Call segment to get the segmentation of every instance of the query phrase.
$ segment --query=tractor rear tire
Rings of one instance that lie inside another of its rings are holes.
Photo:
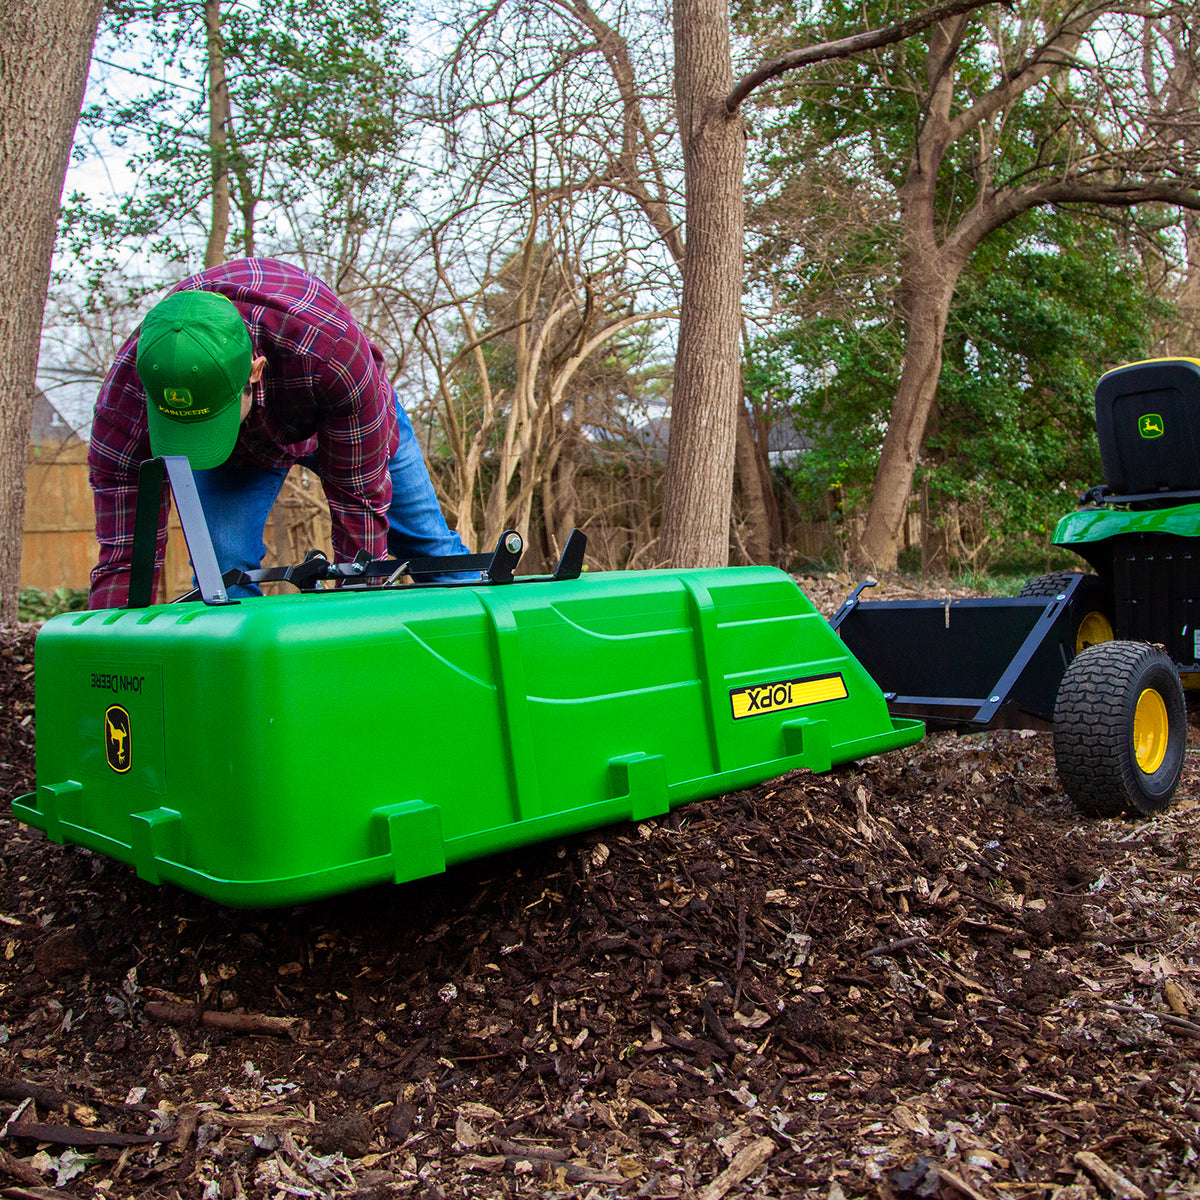
[[[1099,575],[1081,572],[1058,572],[1037,577],[1027,582],[1018,593],[1021,597],[1031,596],[1051,598],[1060,594],[1077,578],[1081,581],[1072,598],[1070,610],[1073,653],[1077,654],[1089,646],[1114,639],[1114,602],[1111,588]]]
[[[1170,804],[1181,774],[1187,739],[1186,703],[1175,664],[1162,649],[1142,642],[1109,641],[1083,649],[1068,666],[1057,694],[1053,738],[1057,770],[1065,791],[1081,811],[1095,816],[1115,816],[1127,811],[1147,816],[1163,810]]]

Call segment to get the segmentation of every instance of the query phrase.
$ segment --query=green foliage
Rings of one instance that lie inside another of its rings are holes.
[[[779,473],[802,505],[819,512],[831,492],[842,509],[851,510],[865,502],[878,458],[887,410],[895,390],[903,348],[895,326],[885,321],[866,328],[837,317],[817,317],[773,336],[756,340],[747,354],[746,387],[753,403],[763,403],[769,395],[775,402],[776,411],[789,404],[796,427],[812,442],[809,450]]]
[[[985,244],[961,282],[947,333],[936,416],[926,434],[921,475],[941,497],[965,499],[982,493],[993,513],[992,529],[1002,534],[1049,535],[1057,518],[1074,506],[1078,494],[1101,479],[1094,415],[1095,382],[1105,370],[1144,355],[1156,303],[1147,293],[1139,265],[1125,257],[1106,230],[1050,213],[1039,213],[1022,223],[1026,236],[1015,240],[1013,227]]]
[[[1004,574],[990,570],[984,571],[969,570],[955,576],[953,584],[994,596],[1008,597],[1017,596],[1030,576],[1023,574]]]
[[[86,610],[88,602],[88,590],[68,588],[60,586],[48,593],[38,588],[21,589],[18,598],[18,620],[22,622],[40,623],[53,616],[63,613]]]
[[[1071,551],[1051,546],[1047,539],[1015,537],[1005,540],[991,559],[988,569],[990,574],[1018,580],[1023,583],[1038,576],[1060,571],[1078,570],[1085,566],[1081,559]]]
[[[964,233],[974,214],[1021,212],[1020,196],[1033,184],[1070,179],[1080,163],[1112,159],[1116,178],[1124,168],[1117,147],[1137,148],[1139,128],[1123,105],[1135,95],[1113,83],[1137,77],[1145,29],[1102,8],[1084,11],[1021,1],[1007,8],[992,6],[889,47],[785,75],[756,97],[752,156],[761,198],[751,211],[750,277],[756,290],[787,316],[785,328],[751,347],[750,398],[790,396],[798,424],[813,441],[812,451],[786,473],[791,487],[815,516],[833,499],[842,513],[868,506],[884,432],[900,378],[909,316],[932,316],[919,308],[932,286],[913,265],[931,266],[932,246],[975,245]],[[1091,405],[1095,382],[1104,369],[1150,352],[1164,307],[1149,296],[1143,265],[1094,213],[1039,209],[987,230],[960,276],[953,255],[940,263],[956,289],[945,334],[937,403],[927,425],[913,484],[934,520],[945,516],[950,553],[969,514],[972,550],[1028,538],[1045,552],[1054,521],[1100,473]],[[767,0],[735,6],[735,25],[760,59],[891,23],[927,7],[917,1]],[[1029,67],[1066,21],[1095,21],[1076,58],[1060,55],[1040,82],[992,109],[988,94]],[[901,207],[916,180],[928,187],[935,214],[927,227],[904,228]],[[931,50],[952,24],[957,38],[953,65],[933,78]],[[941,129],[948,135],[919,143],[918,134]]]
[[[935,32],[929,30],[877,51],[825,62],[784,76],[757,98],[755,157],[768,181],[803,170],[817,174],[832,197],[854,182],[894,193],[908,177],[916,132],[928,120],[932,82],[927,75],[927,57]],[[1075,70],[1064,61],[1044,82],[1005,106],[978,136],[954,138],[937,161],[921,165],[936,170],[936,199],[941,227],[947,231],[975,204],[983,175],[997,191],[1041,175],[1059,175],[1082,151],[1078,113],[1108,113],[1105,71]],[[947,116],[951,119],[969,110],[1004,78],[1017,75],[1023,56],[1056,32],[1067,15],[1063,6],[1023,2],[1004,7],[992,5],[969,16],[962,27],[960,45],[952,68],[953,96]],[[733,8],[735,29],[749,38],[759,61],[798,46],[816,44],[884,27],[929,8],[922,0],[818,0],[800,7],[791,0],[739,1]]]
[[[994,561],[986,570],[968,569],[953,572],[945,577],[947,586],[968,588],[991,596],[1006,597],[1017,596],[1030,579],[1055,571],[1078,569],[1081,565],[1079,558],[1064,551],[1024,542],[1021,549],[1014,546],[1013,551]],[[911,547],[899,553],[898,568],[901,573],[918,580],[926,578],[921,569],[920,547]]]
[[[1057,518],[1073,507],[1080,492],[1101,479],[1093,412],[1094,385],[1105,369],[1143,355],[1157,304],[1147,295],[1138,264],[1128,259],[1105,228],[1050,213],[1036,213],[1003,229],[980,250],[962,276],[947,332],[937,410],[927,431],[916,483],[928,488],[931,510],[937,514],[949,500],[975,505],[984,511],[985,533],[995,538],[1031,535],[1047,539]],[[866,322],[857,311],[815,317],[750,347],[746,377],[751,396],[771,395],[790,402],[797,425],[812,439],[812,449],[784,473],[786,482],[810,511],[818,512],[831,492],[845,512],[866,504],[903,355],[902,333],[885,309]]]
[[[226,162],[215,163],[209,141],[206,36],[202,0],[170,6],[139,1],[111,4],[97,43],[96,58],[114,72],[98,99],[81,113],[76,159],[125,155],[131,186],[106,203],[80,193],[67,198],[60,217],[60,243],[100,279],[132,249],[184,262],[206,232],[214,173],[219,166],[230,170],[232,253],[261,252],[257,241],[279,238],[284,224],[294,240],[302,230],[323,257],[337,253],[340,239],[357,237],[377,218],[384,198],[407,178],[395,161],[409,134],[402,110],[406,84],[404,8],[390,0],[283,0],[222,5],[221,32],[231,111]]]

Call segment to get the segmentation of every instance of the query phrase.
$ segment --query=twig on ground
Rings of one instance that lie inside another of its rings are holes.
[[[1106,1163],[1097,1154],[1087,1151],[1080,1151],[1074,1154],[1074,1161],[1095,1178],[1118,1200],[1147,1200],[1146,1193]]]
[[[1191,1037],[1200,1039],[1200,1024],[1186,1020],[1172,1014],[1114,1001],[1102,1001],[1106,1006],[1119,1011],[1156,1018],[1165,1024]]]
[[[198,1022],[209,1027],[231,1032],[296,1038],[302,1034],[305,1023],[298,1017],[276,1017],[262,1014],[246,1013],[233,1013],[201,1009],[198,1005],[182,1002],[149,1001],[143,1006],[146,1015],[169,1024],[188,1025]]]
[[[698,1193],[698,1200],[721,1200],[732,1189],[765,1164],[778,1148],[771,1138],[761,1137],[750,1143],[738,1152],[728,1167],[709,1184]]]

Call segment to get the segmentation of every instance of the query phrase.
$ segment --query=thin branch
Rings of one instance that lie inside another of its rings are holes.
[[[997,0],[950,0],[942,4],[882,29],[870,31],[835,41],[790,51],[760,66],[741,80],[725,101],[727,114],[734,115],[743,101],[765,82],[791,70],[822,61],[848,57],[860,52],[896,43],[948,18],[982,7]],[[1010,0],[999,0],[1007,6]]]

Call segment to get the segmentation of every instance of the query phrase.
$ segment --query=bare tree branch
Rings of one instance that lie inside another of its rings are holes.
[[[1074,53],[1088,32],[1108,9],[1104,2],[1091,5],[1066,22],[1041,46],[1031,51],[1023,64],[1015,68],[997,85],[949,123],[947,138],[951,141],[990,118],[1040,82],[1066,66],[1080,66]]]
[[[654,140],[649,131],[642,104],[643,96],[625,38],[597,14],[586,0],[554,0],[560,8],[591,33],[608,64],[621,99],[623,114],[623,135],[619,154],[613,157],[612,175],[636,201],[670,252],[677,265],[683,262],[684,247],[678,223],[674,220],[666,201],[667,188],[654,154]],[[647,167],[643,168],[639,158],[644,154],[647,158]]]
[[[871,49],[896,43],[948,18],[985,6],[998,0],[947,0],[942,4],[887,27],[826,43],[790,51],[760,66],[741,80],[726,99],[726,110],[732,116],[743,101],[765,82],[789,71],[818,62],[847,57]],[[1010,0],[999,0],[1008,6]]]

